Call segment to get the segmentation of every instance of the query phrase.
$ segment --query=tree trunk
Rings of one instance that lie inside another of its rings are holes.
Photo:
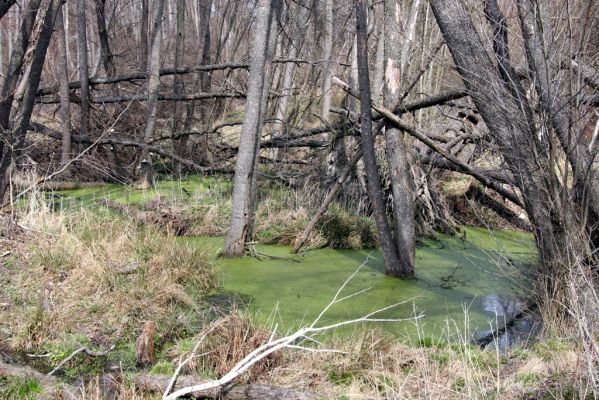
[[[286,63],[285,68],[282,85],[280,89],[281,93],[277,106],[273,126],[273,137],[278,137],[287,136],[287,111],[293,88],[293,82],[296,63]],[[297,19],[293,23],[294,25],[289,45],[290,49],[287,55],[287,59],[294,59],[298,57],[303,30],[308,18],[307,9],[301,3],[297,9]],[[273,158],[278,159],[278,151],[275,151]]]
[[[28,5],[20,27],[20,31],[12,50],[8,67],[2,88],[0,99],[0,129],[4,140],[0,140],[0,203],[3,199],[8,186],[8,176],[13,154],[11,145],[16,139],[9,136],[10,129],[9,124],[14,95],[20,76],[26,51],[29,45],[30,38],[40,4],[41,0],[31,0]]]
[[[198,65],[208,65],[210,62],[211,38],[210,29],[210,23],[212,7],[212,0],[201,0],[198,2],[199,14],[199,28],[198,32],[199,40]],[[211,88],[211,72],[198,72],[195,88],[203,92],[210,92]],[[212,162],[209,146],[210,141],[207,136],[200,138],[200,151],[203,152],[199,155],[200,163],[209,164]],[[210,124],[208,113],[209,105],[208,99],[200,101],[199,118],[202,130]],[[192,128],[196,106],[196,102],[192,101],[187,104],[187,108],[184,126],[184,130],[189,130]],[[187,152],[187,137],[178,142],[178,153],[182,154]]]
[[[86,20],[86,0],[77,0],[77,20],[78,52],[78,58],[79,78],[81,83],[80,94],[81,99],[80,106],[80,134],[86,136],[89,132],[89,123],[90,105],[89,100],[90,96],[89,91],[89,69],[87,49],[87,34],[86,29],[87,25]]]
[[[325,63],[323,71],[322,106],[321,115],[324,121],[328,121],[330,111],[332,95],[332,87],[331,82],[333,66],[332,61],[333,27],[333,0],[324,0],[324,15],[323,56],[323,60]]]
[[[357,53],[358,75],[360,94],[362,151],[367,177],[368,194],[373,210],[373,214],[378,230],[385,265],[386,273],[393,276],[406,276],[409,272],[403,270],[398,255],[397,249],[392,237],[388,224],[382,192],[378,168],[376,162],[372,129],[372,119],[370,85],[368,66],[366,0],[356,0],[356,7]]]
[[[4,136],[8,141],[8,146],[4,147],[2,155],[2,163],[0,166],[0,199],[3,199],[8,187],[10,176],[10,171],[9,167],[13,158],[18,157],[21,151],[34,106],[36,93],[38,88],[47,52],[57,15],[62,5],[62,0],[51,0],[42,21],[39,32],[32,39],[33,51],[30,53],[31,59],[29,63],[30,67],[23,93],[18,106],[14,115],[11,119],[13,122],[10,134]]]
[[[113,59],[113,56],[110,49],[109,37],[106,25],[106,0],[95,0],[97,28],[100,42],[100,52],[101,50],[100,59],[105,71],[106,76],[110,77],[116,75],[116,70]]]
[[[141,11],[140,34],[140,71],[146,72],[148,68],[148,35],[149,3],[148,5],[149,0],[142,0],[141,5]]]
[[[68,62],[66,50],[67,43],[66,38],[66,33],[62,8],[58,13],[56,23],[58,38],[59,72],[60,101],[61,115],[61,130],[62,134],[61,153],[61,164],[64,165],[70,160],[71,154],[71,131],[70,108],[70,103],[68,81]]]
[[[391,125],[387,125],[385,130],[387,156],[392,193],[393,211],[395,227],[395,242],[400,262],[399,270],[401,275],[408,275],[413,274],[415,257],[415,186],[408,158],[407,149],[403,132]],[[402,51],[398,43],[401,43],[401,13],[399,0],[385,0],[385,53],[386,65],[385,69],[384,100],[385,107],[391,107],[401,98],[400,87],[402,81],[401,56]],[[405,43],[404,48],[410,45]]]
[[[154,5],[153,21],[152,22],[153,26],[150,37],[150,46],[147,63],[148,68],[147,73],[149,77],[147,83],[147,89],[148,96],[144,135],[144,140],[146,143],[150,141],[154,135],[156,127],[158,98],[158,94],[160,85],[160,53],[162,30],[162,20],[165,0],[157,0]],[[140,159],[140,167],[141,177],[140,188],[147,189],[153,185],[153,170],[151,154],[147,150],[143,150]]]
[[[185,42],[185,15],[186,9],[185,4],[185,0],[177,0],[176,7],[176,28],[175,47],[174,68],[179,68],[183,61],[183,54]],[[180,101],[175,101],[174,108],[172,131],[173,134],[181,130],[181,124],[183,108],[184,105]],[[183,93],[183,80],[181,75],[177,74],[174,79],[173,91],[176,96],[181,96]],[[182,168],[181,164],[177,164],[176,171],[177,176],[181,177]],[[185,152],[177,148],[177,152],[185,157]],[[181,141],[177,141],[175,147]]]
[[[547,279],[547,288],[555,289],[562,283],[559,279],[568,260],[573,260],[585,255],[585,248],[581,249],[581,242],[572,209],[562,198],[564,190],[552,164],[549,143],[543,143],[531,122],[518,86],[519,82],[509,79],[509,61],[506,54],[499,58],[500,68],[496,67],[475,28],[469,13],[460,0],[430,0],[433,11],[458,70],[471,97],[487,126],[491,136],[503,156],[509,170],[517,180],[516,184],[522,193],[525,207],[534,229],[537,246],[539,250],[540,266]]]
[[[272,23],[272,9],[279,0],[258,0],[255,11],[255,19],[250,48],[250,73],[248,84],[245,115],[241,133],[239,150],[235,170],[232,200],[232,213],[229,231],[225,243],[224,256],[240,256],[244,254],[246,241],[250,228],[253,211],[251,207],[252,203],[252,187],[257,161],[257,151],[261,134],[261,115],[264,108],[263,102],[264,98],[263,94],[265,79],[264,72],[267,67],[267,55]]]

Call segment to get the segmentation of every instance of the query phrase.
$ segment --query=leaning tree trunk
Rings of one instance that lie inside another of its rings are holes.
[[[2,136],[2,140],[0,140],[0,200],[3,200],[8,186],[9,169],[12,161],[12,144],[16,138],[11,137],[9,125],[11,110],[15,92],[23,66],[24,57],[29,44],[30,38],[40,4],[41,0],[31,0],[28,5],[20,27],[20,31],[12,50],[8,67],[0,95],[0,132]]]
[[[389,175],[392,192],[393,212],[395,227],[394,237],[400,262],[399,268],[403,276],[413,274],[415,257],[415,186],[408,158],[407,149],[403,132],[389,124],[385,129],[387,157],[389,168]],[[385,0],[385,57],[386,63],[384,81],[384,106],[390,108],[401,98],[400,87],[402,79],[401,59],[402,47],[397,45],[402,41],[400,32],[401,22],[401,13],[399,0]],[[404,47],[409,46],[409,42],[405,42]]]
[[[39,30],[31,40],[33,48],[32,52],[27,54],[32,58],[25,62],[30,65],[27,81],[24,85],[24,91],[14,114],[11,118],[12,122],[12,128],[9,134],[3,134],[5,140],[8,140],[8,146],[4,147],[3,160],[8,159],[7,168],[0,168],[0,199],[3,199],[8,187],[9,177],[10,171],[8,167],[13,159],[19,156],[24,143],[26,133],[29,125],[42,72],[47,52],[57,15],[62,5],[62,0],[51,0],[48,5]]]
[[[264,71],[267,66],[267,56],[269,39],[271,31],[273,3],[280,0],[259,0],[256,6],[254,28],[251,36],[250,55],[250,73],[248,84],[245,115],[241,133],[240,142],[233,183],[232,212],[229,230],[225,243],[224,256],[240,256],[244,254],[245,246],[251,223],[253,211],[251,207],[252,184],[256,168],[258,153],[257,151],[261,133],[261,116],[263,108],[263,92],[265,80]]]
[[[100,52],[101,63],[104,68],[106,76],[110,77],[116,75],[116,69],[114,64],[113,55],[110,48],[109,37],[106,24],[106,0],[95,0],[96,14],[96,21],[100,43]]]
[[[158,95],[160,83],[160,53],[162,29],[162,19],[165,0],[157,0],[154,5],[153,26],[150,38],[150,46],[147,63],[148,69],[147,91],[148,95],[144,135],[144,140],[146,143],[150,141],[154,135],[156,127],[158,99]],[[141,178],[140,187],[145,190],[153,185],[153,169],[151,156],[149,152],[144,149],[141,154],[139,166],[141,174]]]
[[[586,250],[581,242],[572,207],[564,202],[563,189],[553,167],[549,143],[541,141],[529,116],[529,112],[517,80],[510,79],[509,59],[499,57],[498,62],[504,64],[498,68],[490,57],[488,50],[476,30],[470,15],[461,0],[430,0],[435,17],[451,53],[455,64],[473,101],[489,130],[490,136],[496,144],[504,159],[509,170],[517,179],[516,184],[523,196],[524,205],[533,226],[542,270],[546,277],[548,288],[555,289],[564,282],[557,279],[562,275],[565,263],[570,260],[585,256]]]
[[[403,270],[398,256],[397,249],[389,229],[381,187],[380,178],[376,160],[372,130],[372,120],[370,84],[368,65],[367,28],[366,5],[365,0],[356,0],[357,55],[359,87],[360,91],[362,152],[368,180],[367,185],[369,198],[372,205],[373,214],[378,230],[385,265],[386,273],[393,276],[405,276],[411,272]]]

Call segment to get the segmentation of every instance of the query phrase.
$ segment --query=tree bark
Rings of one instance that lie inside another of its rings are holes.
[[[366,5],[365,0],[356,0],[355,4],[356,10],[356,28],[358,76],[360,90],[362,151],[367,177],[368,194],[373,210],[373,214],[377,227],[384,260],[386,273],[393,276],[406,276],[411,272],[403,270],[398,256],[398,252],[390,231],[385,210],[385,206],[381,190],[381,185],[374,147],[374,141],[372,131],[372,119],[370,85],[368,65],[367,28]]]
[[[165,0],[157,0],[154,5],[153,21],[152,22],[153,26],[150,37],[150,46],[147,63],[148,69],[147,73],[149,77],[147,83],[146,90],[148,94],[147,109],[145,122],[144,139],[146,143],[150,141],[154,135],[156,127],[158,98],[160,83],[160,77],[159,73],[160,67],[160,53],[162,30],[162,20]],[[153,185],[153,169],[151,155],[148,151],[143,150],[140,159],[140,166],[141,178],[140,187],[146,189]]]
[[[411,275],[414,270],[416,233],[415,210],[415,186],[408,158],[407,149],[403,132],[392,125],[388,124],[385,131],[387,156],[392,194],[395,242],[400,262],[399,270],[401,275]],[[402,48],[409,47],[409,43],[405,42],[402,47],[398,46],[401,41],[401,12],[399,0],[385,0],[385,55],[384,106],[391,107],[400,100],[401,95],[400,90],[403,71],[401,67]],[[418,5],[418,0],[414,0],[413,7]]]
[[[257,161],[257,154],[261,133],[261,119],[264,98],[263,93],[265,81],[264,72],[267,68],[267,57],[272,21],[272,9],[279,0],[258,0],[255,11],[256,17],[252,34],[250,50],[250,74],[248,84],[245,115],[241,133],[238,157],[236,162],[232,200],[232,213],[229,231],[225,243],[224,256],[240,256],[244,254],[246,241],[250,230],[253,211],[251,207],[252,203],[252,187]]]
[[[180,67],[183,61],[183,54],[185,42],[185,12],[186,14],[185,0],[177,0],[176,5],[176,28],[175,47],[174,68]],[[173,134],[181,130],[181,124],[183,108],[184,105],[177,100],[174,105],[174,110],[172,130]],[[181,96],[183,92],[183,80],[181,75],[175,75],[173,86],[173,91],[176,96]],[[182,140],[178,140],[175,145],[179,154],[185,156],[186,150],[178,148]],[[177,176],[181,177],[182,170],[182,166],[178,163],[176,171]]]

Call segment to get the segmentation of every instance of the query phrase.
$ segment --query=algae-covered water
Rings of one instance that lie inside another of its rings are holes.
[[[236,259],[218,258],[225,290],[251,296],[250,309],[260,321],[274,323],[289,329],[312,321],[329,302],[346,279],[368,258],[367,262],[345,288],[341,297],[367,289],[367,291],[333,306],[322,319],[322,323],[331,323],[357,318],[375,310],[400,302],[406,303],[382,313],[378,317],[396,319],[408,318],[422,313],[417,326],[414,321],[376,323],[385,329],[399,335],[420,338],[467,332],[503,324],[503,304],[507,307],[526,290],[527,279],[533,252],[533,243],[530,235],[510,231],[492,232],[479,228],[466,228],[466,241],[444,236],[438,241],[428,241],[417,248],[415,279],[403,280],[386,276],[383,269],[381,253],[377,250],[347,250],[321,249],[311,250],[290,260],[247,257]],[[277,257],[290,257],[289,248],[285,246],[257,246],[258,252]],[[211,246],[216,249],[223,244],[221,238],[181,238],[199,246]],[[488,306],[489,296],[500,303],[496,310]]]
[[[440,235],[438,240],[424,240],[417,246],[415,279],[403,280],[386,276],[383,269],[381,253],[377,250],[358,250],[314,249],[292,257],[287,246],[256,246],[257,252],[275,257],[245,257],[236,259],[216,258],[223,284],[222,292],[237,294],[246,301],[246,309],[261,323],[275,324],[283,331],[311,322],[329,302],[346,279],[368,258],[369,259],[346,287],[341,297],[364,290],[365,292],[333,306],[322,319],[323,324],[358,318],[372,311],[400,302],[406,303],[376,316],[381,318],[402,319],[420,315],[417,325],[414,321],[375,323],[392,333],[414,339],[451,334],[465,334],[503,324],[504,311],[512,306],[514,300],[527,290],[527,277],[536,258],[533,239],[530,234],[514,231],[493,231],[481,228],[466,227],[464,238]],[[55,194],[62,205],[71,203],[86,207],[103,197],[127,203],[144,203],[159,195],[165,198],[193,200],[201,206],[204,201],[209,202],[208,196],[201,196],[217,187],[227,189],[229,184],[212,179],[193,179],[181,182],[161,182],[156,190],[140,191],[115,185],[66,191]],[[224,238],[196,237],[183,237],[179,239],[193,245],[210,249],[215,258]]]

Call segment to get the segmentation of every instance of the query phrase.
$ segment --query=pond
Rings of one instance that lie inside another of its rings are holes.
[[[406,319],[420,314],[418,321],[376,323],[390,332],[413,339],[419,339],[468,333],[502,326],[515,315],[522,305],[517,299],[525,292],[534,257],[534,242],[529,234],[511,231],[488,231],[483,228],[465,228],[466,240],[441,235],[438,241],[427,240],[419,245],[416,256],[415,279],[405,280],[385,276],[380,250],[353,250],[315,249],[291,258],[287,246],[255,246],[260,258],[246,256],[236,259],[218,258],[224,290],[241,294],[243,298],[252,300],[248,307],[260,322],[277,326],[284,331],[311,322],[331,300],[347,278],[363,263],[362,267],[344,289],[340,298],[366,289],[365,292],[334,305],[321,320],[322,324],[334,323],[358,318],[370,312],[401,302],[405,303],[379,314],[377,318]],[[223,238],[180,238],[199,246],[210,246],[216,253],[223,242]]]

